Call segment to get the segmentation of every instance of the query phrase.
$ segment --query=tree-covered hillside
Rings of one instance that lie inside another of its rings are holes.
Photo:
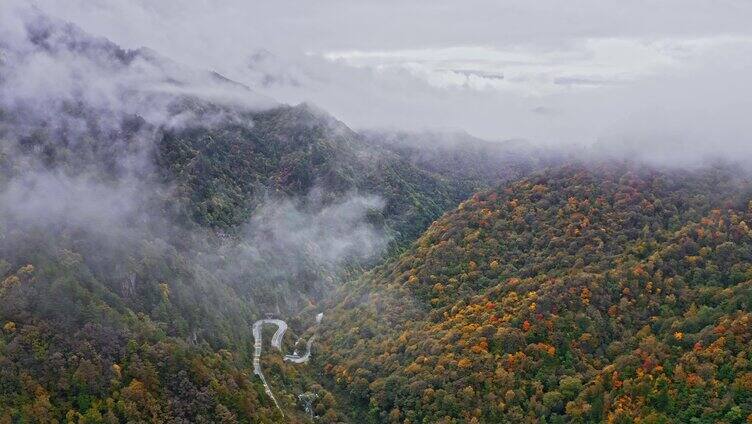
[[[30,9],[12,29],[12,38],[0,40],[0,319],[0,423],[98,422],[280,422],[283,417],[252,372],[252,322],[270,313],[287,318],[292,326],[284,341],[286,349],[307,327],[303,318],[291,318],[302,310],[312,314],[344,276],[351,276],[414,240],[434,220],[471,194],[473,186],[417,165],[393,151],[377,146],[314,106],[281,106],[215,73],[190,70],[147,49],[127,50]],[[319,397],[313,406],[319,414],[337,418],[336,400],[309,375],[292,382],[285,373],[270,373],[269,380],[284,390],[279,396],[289,422],[308,421],[295,396],[310,390]],[[40,62],[54,68],[54,73],[34,74]],[[266,355],[264,365],[284,366],[278,358]]]
[[[371,219],[385,226],[398,245],[414,240],[428,225],[446,210],[469,196],[474,187],[449,175],[413,164],[398,154],[372,143],[329,115],[306,104],[293,107],[284,106],[243,116],[241,120],[210,127],[191,127],[165,131],[160,141],[158,153],[160,163],[168,173],[166,178],[176,180],[187,200],[194,220],[198,223],[228,229],[248,220],[257,206],[269,197],[304,195],[315,188],[320,190],[325,204],[353,192],[376,194],[384,199],[386,206]],[[515,175],[518,171],[500,160],[496,164],[500,174]],[[508,155],[507,160],[515,166],[524,166],[530,159]],[[189,108],[203,110],[208,106],[192,103]],[[487,186],[495,181],[487,179],[479,182]]]
[[[408,424],[481,422],[752,423],[752,192],[744,170],[726,164],[680,171],[619,162],[563,164],[565,157],[518,143],[488,143],[465,134],[358,132],[312,105],[284,106],[216,73],[191,69],[147,49],[129,50],[27,7],[2,18],[0,45],[0,423],[154,423],[391,422]],[[252,326],[262,318],[290,327],[281,337],[265,326],[254,335]]]
[[[609,164],[592,169],[578,165],[545,172],[474,196],[431,226],[406,253],[342,289],[342,299],[327,323],[319,365],[339,391],[359,406],[351,418],[373,422],[747,422],[752,411],[751,289],[752,235],[746,223],[752,219],[747,187],[729,169],[708,169],[696,172],[664,172],[632,166]]]
[[[533,146],[524,141],[514,140],[494,142],[480,139],[463,132],[414,132],[366,130],[361,133],[369,143],[391,151],[418,167],[449,178],[454,182],[466,185],[477,191],[509,181],[519,179],[535,170],[561,162],[562,152],[548,150]]]
[[[317,300],[337,283],[332,279],[346,267],[379,257],[385,229],[394,229],[395,240],[407,240],[467,194],[439,176],[415,168],[391,153],[372,150],[345,126],[306,106],[291,107],[259,103],[254,92],[212,73],[190,71],[146,49],[129,51],[30,9],[0,46],[0,329],[0,423],[101,422],[270,422],[282,419],[251,370],[251,324],[266,312],[290,313]],[[214,102],[196,88],[235,92],[241,102]],[[302,410],[284,400],[293,421],[304,420]],[[55,70],[38,77],[29,70],[44,62]],[[352,243],[373,243],[360,249]]]

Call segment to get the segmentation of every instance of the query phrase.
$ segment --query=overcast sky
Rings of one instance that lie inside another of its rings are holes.
[[[752,71],[752,0],[679,0],[461,1],[323,0],[315,1],[255,0],[195,1],[35,0],[39,8],[129,48],[146,46],[187,65],[214,70],[283,102],[312,101],[353,127],[430,128],[463,129],[475,135],[496,140],[519,138],[545,143],[624,143],[668,146],[662,153],[670,156],[684,150],[713,152],[719,144],[732,153],[750,153]]]

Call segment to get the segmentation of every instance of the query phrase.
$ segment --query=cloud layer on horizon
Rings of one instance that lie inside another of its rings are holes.
[[[175,60],[197,68],[211,69],[285,103],[314,102],[355,128],[462,129],[489,139],[521,138],[544,144],[597,144],[632,150],[670,156],[680,150],[683,155],[704,157],[711,154],[752,155],[749,148],[752,126],[743,114],[750,102],[745,94],[752,86],[749,70],[752,54],[751,4],[741,0],[667,0],[659,3],[582,0],[565,3],[547,1],[525,4],[482,0],[466,2],[347,2],[339,0],[311,3],[292,1],[253,3],[236,0],[210,3],[173,0],[162,2],[105,0],[60,2],[35,0],[38,8],[70,21],[95,34],[104,36],[127,48],[149,47]]]

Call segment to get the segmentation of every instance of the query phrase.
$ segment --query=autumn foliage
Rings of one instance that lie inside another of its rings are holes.
[[[359,407],[351,415],[372,422],[531,422],[706,422],[745,423],[752,409],[752,271],[752,213],[742,184],[725,170],[713,169],[698,173],[664,172],[614,165],[591,169],[573,166],[551,171],[475,196],[433,224],[408,252],[346,287],[325,333],[324,373]]]

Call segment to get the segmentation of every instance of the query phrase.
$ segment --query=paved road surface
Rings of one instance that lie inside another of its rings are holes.
[[[292,355],[285,355],[283,359],[290,362],[295,363],[299,363],[297,364],[308,362],[310,358],[311,348],[315,336],[311,336],[306,344],[306,353],[301,356],[296,353]]]
[[[261,370],[260,362],[260,358],[262,351],[262,328],[264,324],[269,324],[276,325],[277,329],[272,337],[271,345],[278,350],[282,351],[282,340],[288,326],[285,321],[278,319],[263,319],[255,322],[252,329],[254,340],[254,353],[253,364],[254,374],[260,377],[266,393],[273,401],[284,417],[284,414],[276,398],[271,390]],[[306,343],[306,353],[301,356],[296,353],[292,355],[284,355],[283,360],[298,364],[307,362],[310,358],[311,348],[315,335],[312,335]],[[320,323],[323,317],[323,313],[319,313],[316,317],[316,325]]]
[[[281,344],[283,336],[287,329],[287,325],[285,321],[277,319],[263,319],[255,322],[253,326],[254,348],[254,355],[253,362],[254,374],[258,375],[262,381],[266,393],[273,401],[281,413],[282,410],[276,398],[270,388],[261,370],[260,363],[260,357],[262,350],[262,326],[265,324],[272,324],[278,326],[272,338],[271,345],[276,349],[281,351]]]

